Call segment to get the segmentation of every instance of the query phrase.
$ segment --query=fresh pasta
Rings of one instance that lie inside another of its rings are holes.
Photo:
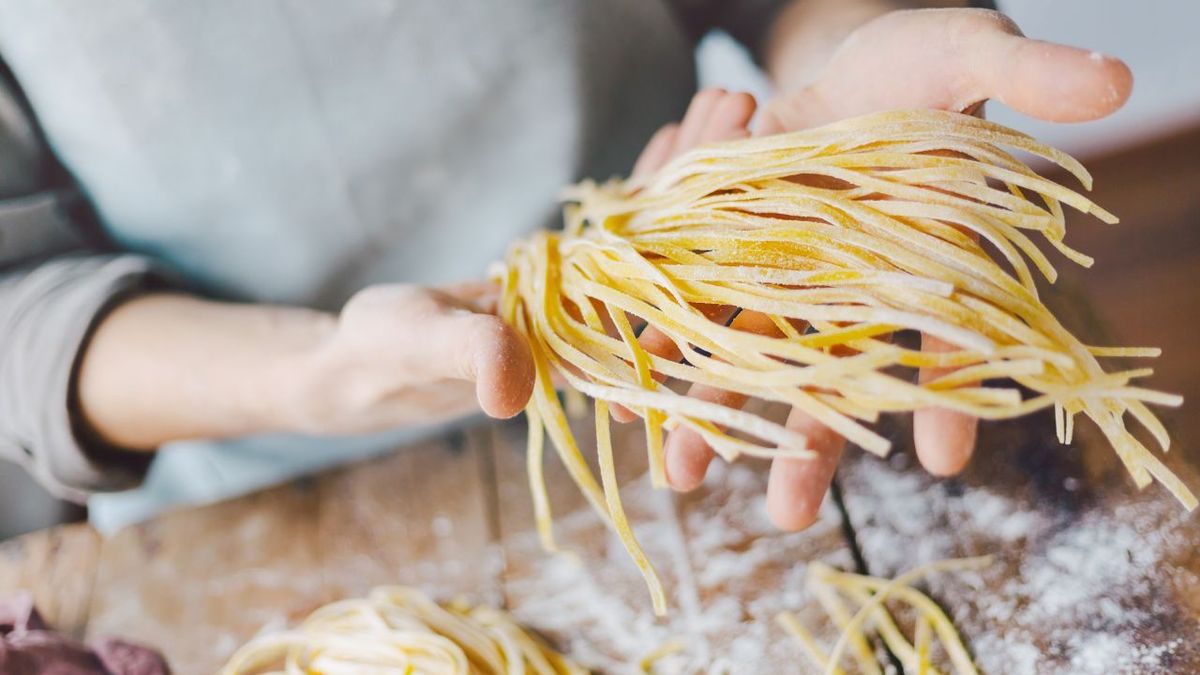
[[[236,652],[218,675],[330,675],[373,672],[454,675],[584,675],[589,672],[519,626],[504,612],[486,607],[470,607],[459,602],[442,607],[417,590],[403,587],[380,587],[372,590],[366,598],[341,601],[319,608],[294,630],[258,636]]]
[[[1079,413],[1099,426],[1139,488],[1157,479],[1188,509],[1196,508],[1196,497],[1125,424],[1131,416],[1166,452],[1168,433],[1147,404],[1178,406],[1182,398],[1135,385],[1151,369],[1105,370],[1098,359],[1158,356],[1157,349],[1087,346],[1067,331],[1039,299],[1036,277],[1054,282],[1057,271],[1035,238],[1083,267],[1093,260],[1065,243],[1065,205],[1114,224],[1117,219],[1078,193],[1042,177],[1011,153],[1015,150],[1057,163],[1090,189],[1091,177],[1076,160],[1019,132],[967,115],[934,111],[892,111],[860,117],[809,130],[698,147],[643,180],[583,183],[567,191],[564,231],[541,233],[516,244],[493,275],[502,285],[501,316],[528,338],[538,375],[529,407],[528,468],[540,540],[548,551],[555,548],[542,468],[546,436],[595,511],[617,533],[644,577],[659,615],[667,609],[662,586],[634,535],[619,498],[609,426],[609,406],[623,405],[643,417],[653,485],[664,486],[663,431],[685,426],[696,431],[728,462],[740,456],[804,457],[810,454],[800,433],[753,414],[687,397],[659,382],[663,379],[706,385],[796,407],[870,452],[885,455],[891,443],[868,426],[882,414],[938,406],[986,419],[1012,418],[1053,407],[1059,442],[1070,442]],[[594,403],[599,481],[569,428],[552,379],[556,374]],[[716,304],[763,315],[776,327],[775,335],[753,333],[710,319],[703,309]],[[638,344],[637,324],[654,325],[685,357],[680,363],[649,352]],[[892,343],[889,336],[900,330],[920,331],[953,345],[949,352],[920,351]],[[912,372],[921,367],[958,368],[936,379],[914,384]]]
[[[839,571],[820,562],[809,563],[806,586],[841,632],[828,654],[792,613],[784,612],[775,617],[782,628],[794,637],[813,664],[828,675],[842,675],[841,661],[847,653],[852,656],[859,673],[879,675],[889,669],[881,665],[870,637],[878,636],[891,654],[899,660],[905,672],[917,675],[940,675],[940,671],[933,665],[931,653],[935,638],[948,657],[954,672],[960,675],[978,675],[978,671],[951,620],[934,601],[910,585],[921,578],[937,572],[976,569],[989,565],[991,558],[981,557],[938,561],[912,570],[892,580]],[[912,639],[905,636],[888,609],[888,600],[907,606],[916,616]]]

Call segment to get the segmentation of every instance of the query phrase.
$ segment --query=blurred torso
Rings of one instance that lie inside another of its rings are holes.
[[[228,297],[334,307],[364,284],[385,281],[438,282],[479,276],[514,237],[555,221],[555,195],[562,185],[585,175],[603,177],[626,170],[637,150],[658,125],[679,117],[695,84],[690,46],[665,5],[645,0],[462,0],[389,0],[238,2],[159,0],[64,1],[0,0],[0,53],[14,71],[56,153],[84,189],[111,235],[122,246],[159,257],[205,288]]]

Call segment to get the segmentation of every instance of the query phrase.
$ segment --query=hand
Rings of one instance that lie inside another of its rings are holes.
[[[346,304],[329,336],[304,361],[302,380],[296,425],[311,433],[355,433],[449,420],[480,408],[491,417],[508,418],[520,413],[532,393],[535,370],[528,346],[521,334],[494,315],[496,290],[491,283],[475,282],[437,290],[405,285],[372,286],[356,294]]]
[[[1084,121],[1108,115],[1125,103],[1132,86],[1132,75],[1121,61],[1079,49],[1025,39],[1011,21],[999,13],[980,10],[918,10],[891,12],[868,22],[847,37],[814,82],[801,90],[778,96],[762,113],[758,134],[797,130],[872,111],[899,108],[932,108],[978,113],[986,99],[994,98],[1025,114],[1052,121]],[[784,530],[800,530],[814,522],[844,448],[844,439],[800,411],[793,410],[786,424],[808,438],[815,459],[775,459],[768,484],[767,505],[771,519]],[[951,475],[964,469],[974,449],[978,421],[967,415],[930,407],[914,414],[914,442],[918,459],[934,475]],[[714,455],[700,435],[682,427],[671,433],[666,442],[667,481],[676,489],[689,491],[700,484]],[[664,357],[680,358],[676,346],[651,327],[640,338],[645,348]],[[745,404],[744,396],[697,385],[688,394],[734,408]],[[731,325],[743,330],[772,334],[776,328],[753,312],[741,312]],[[662,150],[651,144],[637,168],[652,171]],[[923,337],[923,348],[935,352],[954,348],[935,338]],[[732,308],[702,308],[715,320],[724,321],[732,314]],[[922,369],[919,381],[928,381],[949,372],[944,369]]]
[[[799,91],[781,95],[765,108],[758,132],[765,134],[797,130],[879,110],[902,108],[929,108],[978,113],[987,99],[997,99],[1021,113],[1049,121],[1076,122],[1102,118],[1122,107],[1132,90],[1132,74],[1122,61],[1086,50],[1024,38],[1015,23],[997,11],[945,9],[889,12],[864,24],[846,38],[813,83]],[[794,412],[789,423],[810,436],[819,461],[779,460],[771,476],[769,503],[773,519],[784,528],[794,529],[811,524],[844,446],[844,440],[801,413]],[[964,469],[974,450],[977,420],[960,413],[932,407],[914,412],[914,445],[921,464],[934,475],[952,475]],[[683,488],[693,484],[710,458],[694,439],[675,440],[676,464],[696,468],[680,478]],[[923,336],[923,349],[943,352],[954,347],[934,338]],[[947,370],[923,369],[918,376],[922,382],[944,375]]]
[[[215,302],[176,294],[153,294],[131,298],[105,316],[86,347],[79,370],[77,397],[83,427],[95,436],[117,447],[151,450],[169,441],[193,438],[226,438],[266,432],[361,433],[442,422],[479,409],[497,418],[520,413],[532,391],[535,370],[525,339],[491,313],[496,292],[492,284],[473,283],[440,290],[398,285],[373,286],[352,297],[338,317],[301,308]]]
[[[762,112],[758,133],[767,134],[798,130],[880,110],[910,108],[930,108],[973,113],[988,99],[995,99],[1020,112],[1050,122],[1081,122],[1105,117],[1121,107],[1131,92],[1133,79],[1128,67],[1118,59],[1087,50],[1025,38],[1011,19],[997,12],[977,9],[923,9],[889,12],[868,21],[846,37],[811,83],[782,91]],[[780,58],[786,58],[787,49],[775,48]],[[777,64],[776,71],[786,71],[785,64]]]

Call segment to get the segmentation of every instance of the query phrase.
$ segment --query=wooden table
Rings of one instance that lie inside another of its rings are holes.
[[[370,462],[218,505],[172,513],[103,541],[86,526],[59,527],[0,544],[0,591],[29,588],[52,623],[79,635],[117,634],[159,646],[182,675],[209,673],[254,632],[296,621],[317,605],[388,583],[413,584],[442,597],[461,594],[507,608],[587,663],[609,672],[627,672],[639,657],[670,638],[682,638],[686,651],[662,663],[662,672],[808,672],[799,651],[770,621],[778,609],[793,609],[827,641],[835,635],[802,587],[805,568],[812,559],[885,576],[935,559],[992,552],[997,563],[982,573],[936,577],[927,588],[953,617],[984,670],[995,673],[1200,673],[1200,516],[1186,514],[1157,486],[1137,494],[1099,435],[1082,428],[1072,447],[1057,447],[1046,415],[983,427],[981,450],[964,477],[934,481],[913,466],[904,420],[889,422],[900,452],[884,462],[850,448],[838,480],[842,500],[827,500],[819,522],[805,533],[784,535],[772,531],[762,509],[763,472],[752,464],[716,470],[704,488],[683,497],[649,490],[641,474],[640,439],[631,426],[618,434],[629,511],[670,592],[672,615],[666,621],[654,621],[641,580],[619,546],[595,520],[555,459],[547,463],[559,540],[572,555],[547,556],[538,549],[525,480],[521,424],[482,426]],[[1062,304],[1069,325],[1095,337],[1106,324],[1118,341],[1165,346],[1164,368],[1152,384],[1190,395],[1193,404],[1165,418],[1177,443],[1168,462],[1199,490],[1200,351],[1191,332],[1200,327],[1200,194],[1200,130],[1154,146],[1095,164],[1100,201],[1149,233],[1120,235],[1080,224],[1072,241],[1102,261],[1089,275],[1064,274],[1063,286],[1107,298],[1094,315]]]

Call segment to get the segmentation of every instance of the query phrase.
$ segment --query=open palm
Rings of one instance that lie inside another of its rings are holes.
[[[879,110],[906,108],[930,108],[978,113],[987,99],[996,99],[1024,114],[1049,121],[1074,122],[1103,118],[1123,105],[1133,85],[1129,69],[1121,61],[1081,49],[1026,39],[1012,21],[998,13],[982,10],[913,10],[892,12],[868,22],[848,36],[813,83],[795,92],[782,92],[761,111],[757,133],[766,134],[797,130]],[[814,459],[775,459],[768,481],[767,507],[773,521],[784,530],[802,530],[815,520],[846,441],[798,409],[791,411],[786,425],[807,437]],[[710,90],[698,94],[681,125],[665,127],[648,145],[634,172],[650,172],[696,144],[742,137],[755,106],[749,96]],[[914,442],[918,457],[927,470],[938,475],[956,474],[967,464],[975,445],[976,419],[953,411],[931,408],[914,413]],[[696,432],[680,427],[666,439],[667,479],[675,489],[690,490],[701,483],[714,453]],[[641,336],[642,347],[665,358],[681,358],[677,345],[651,326]],[[696,384],[689,395],[728,406],[744,406],[745,396]],[[731,325],[743,330],[768,333],[778,330],[769,320],[752,312],[740,312]],[[701,308],[715,321],[726,321],[736,310],[717,306]],[[933,351],[955,349],[937,338],[923,336],[922,348]],[[943,375],[946,370],[923,369],[918,377],[925,382]],[[614,410],[617,419],[631,419],[630,411]]]

